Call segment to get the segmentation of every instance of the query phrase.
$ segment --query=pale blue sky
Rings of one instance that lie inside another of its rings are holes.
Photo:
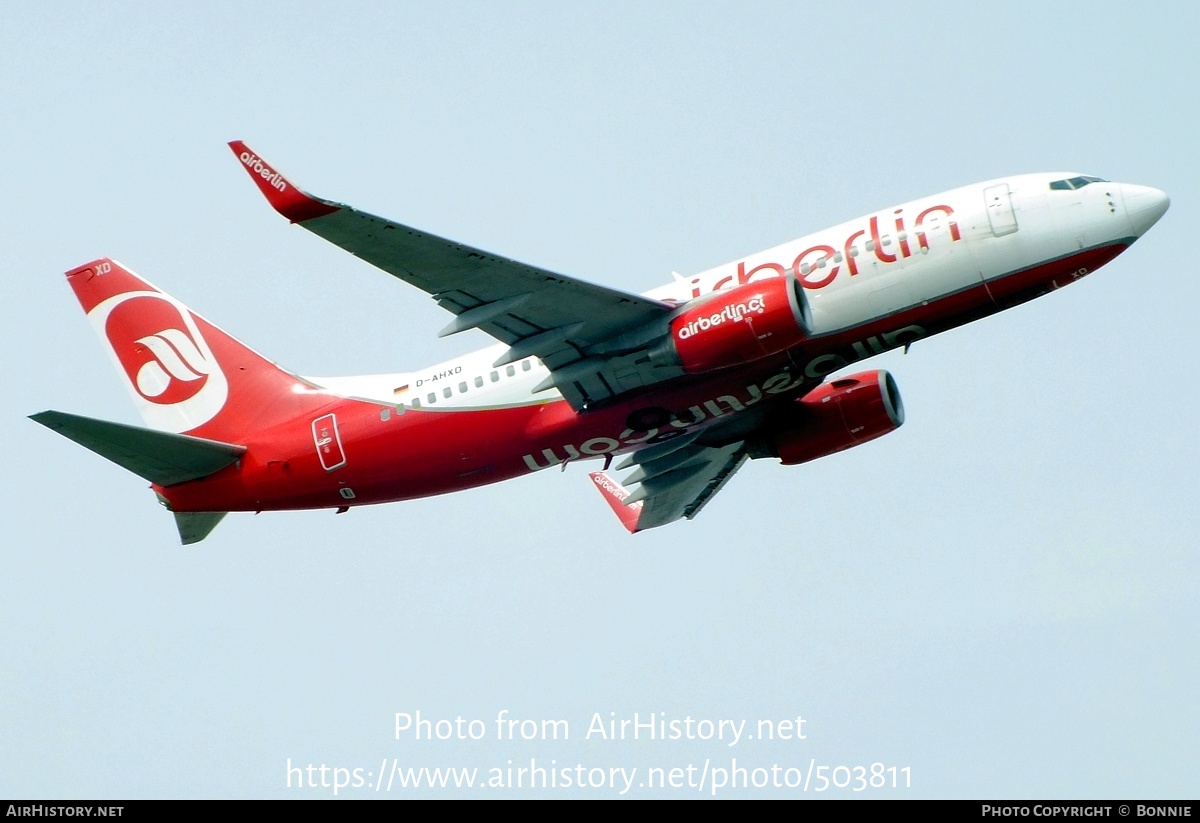
[[[624,768],[712,763],[910,766],[914,788],[896,795],[942,797],[1194,797],[1198,762],[1197,374],[1192,234],[1197,217],[1195,4],[613,4],[599,4],[203,4],[13,4],[0,13],[0,172],[3,406],[14,458],[2,480],[7,529],[0,567],[0,795],[43,797],[289,797],[327,794],[286,788],[286,761],[376,770],[385,757],[417,766],[505,766],[507,760]],[[1071,289],[878,359],[899,381],[909,422],[881,441],[802,467],[749,464],[696,521],[628,537],[577,465],[468,493],[352,511],[230,516],[204,544],[179,548],[172,521],[138,479],[23,418],[47,407],[132,423],[139,421],[60,273],[97,256],[113,256],[264,353],[303,374],[363,373],[412,369],[488,344],[482,335],[436,340],[447,316],[426,297],[272,214],[225,146],[239,137],[310,190],[486,249],[634,292],[900,201],[1004,174],[1064,169],[1161,187],[1174,198],[1166,218],[1124,256]],[[581,739],[593,712],[748,720],[806,717],[804,742],[600,742]],[[514,717],[568,719],[569,743],[394,741],[394,712],[491,720],[504,708]],[[610,796],[611,790],[558,791],[550,796]]]

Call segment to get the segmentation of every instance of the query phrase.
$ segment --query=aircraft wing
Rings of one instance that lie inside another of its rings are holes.
[[[643,340],[629,340],[624,349],[611,345],[614,340],[673,312],[671,304],[589,283],[458,243],[303,192],[239,141],[229,144],[271,205],[283,216],[394,276],[429,293],[443,307],[457,316],[441,333],[441,337],[476,327],[511,347],[495,364],[499,366],[535,355],[552,371],[552,382],[577,409],[678,375],[651,365],[640,351]]]
[[[693,519],[748,458],[744,440],[721,446],[706,446],[690,443],[663,454],[660,447],[652,447],[635,454],[621,465],[637,465],[637,469],[625,478],[625,483],[638,486],[632,491],[603,472],[590,473],[590,477],[628,531],[632,533],[664,525],[682,518]],[[670,441],[662,446],[675,445]]]

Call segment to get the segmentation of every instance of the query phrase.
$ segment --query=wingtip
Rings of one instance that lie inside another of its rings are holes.
[[[227,143],[256,185],[274,209],[290,221],[295,223],[331,214],[339,210],[338,206],[313,197],[304,192],[254,152],[240,139]]]
[[[631,495],[622,485],[603,472],[591,472],[589,476],[622,524],[631,534],[639,531],[638,523],[644,505],[639,501],[628,505],[625,501]]]

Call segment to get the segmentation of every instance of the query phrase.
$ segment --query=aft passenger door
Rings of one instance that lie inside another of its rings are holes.
[[[312,431],[315,447],[322,466],[327,471],[332,471],[345,465],[346,461],[335,414],[327,414],[312,421]]]

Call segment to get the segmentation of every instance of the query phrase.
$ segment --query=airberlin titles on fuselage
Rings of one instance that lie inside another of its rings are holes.
[[[912,235],[917,239],[915,252],[905,222],[903,207],[893,210],[891,218],[894,230],[890,232],[880,232],[880,215],[869,216],[866,227],[852,232],[841,243],[840,249],[826,243],[815,243],[796,255],[790,265],[774,262],[761,263],[748,270],[746,261],[738,262],[735,273],[719,277],[710,287],[704,287],[702,277],[690,277],[691,295],[695,299],[706,293],[745,285],[755,280],[782,276],[790,270],[806,290],[819,290],[833,283],[844,264],[849,277],[859,274],[859,254],[872,254],[880,264],[890,264],[918,253],[927,253],[930,247],[930,235],[935,228],[946,227],[951,242],[961,241],[961,234],[952,206],[937,203],[920,211],[912,227]],[[898,247],[898,254],[887,251],[894,237]]]

